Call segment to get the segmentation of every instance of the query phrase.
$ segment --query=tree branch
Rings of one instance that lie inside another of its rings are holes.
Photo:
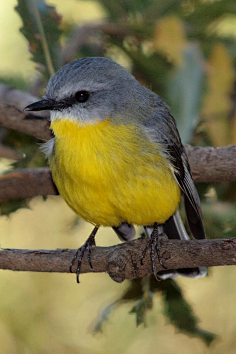
[[[49,128],[49,121],[46,119],[38,119],[40,118],[35,116],[28,113],[24,113],[14,106],[3,103],[0,103],[0,126],[2,126],[9,129],[13,129],[32,136],[45,141],[49,140],[53,136]],[[45,117],[40,117],[43,118]]]
[[[211,182],[234,181],[236,180],[236,146],[231,146],[220,148],[205,147],[207,148],[186,146],[186,148],[195,182]],[[38,195],[44,196],[58,194],[57,190],[53,182],[49,168],[33,168],[31,169],[15,170],[0,177],[0,202],[11,200],[31,198]]]
[[[187,145],[185,146],[194,180],[197,184],[199,182],[210,183],[217,182],[236,181],[236,145],[231,145],[224,147],[195,147]]]
[[[187,241],[171,240],[162,242],[161,252],[165,266],[169,269],[203,266],[232,265],[236,263],[236,239],[224,240],[195,240]],[[140,258],[147,241],[141,238],[134,241],[110,247],[97,247],[93,249],[92,254],[93,269],[92,270],[84,256],[81,273],[94,272],[108,272],[111,278],[120,283],[125,279],[132,279],[151,274],[151,263],[148,251],[142,266],[140,264]],[[195,182],[209,182],[236,181],[236,146],[217,148],[208,147],[204,148],[187,146],[186,148]],[[52,136],[48,124],[48,120],[40,119],[29,113],[25,114],[8,103],[13,103],[21,109],[38,98],[31,95],[0,84],[0,99],[4,99],[5,103],[0,105],[0,125],[31,135],[43,140],[47,140]],[[56,272],[69,272],[70,263],[75,250],[15,250],[5,249],[0,252],[0,268],[25,271]],[[57,191],[51,179],[51,174],[48,168],[17,170],[0,177],[0,201],[15,199],[22,199],[39,195],[57,194]],[[156,270],[162,270],[158,262]]]
[[[31,198],[38,195],[45,196],[50,195],[54,195],[58,194],[56,187],[53,182],[49,168],[31,168],[33,169],[14,170],[14,171],[1,176],[0,177],[0,202],[11,200]]]
[[[0,158],[4,158],[16,160],[21,160],[24,156],[24,154],[19,150],[13,149],[0,143]]]
[[[232,239],[202,240],[195,240],[185,241],[175,240],[161,241],[161,255],[165,266],[169,269],[174,269],[201,266],[211,266],[236,265],[236,238]],[[134,279],[152,274],[150,256],[150,252],[148,251],[142,265],[140,263],[141,255],[146,245],[147,239],[140,238],[133,241],[124,243],[110,247],[97,247],[93,248],[91,257],[93,268],[91,269],[88,263],[86,253],[83,259],[81,273],[87,273],[92,272],[96,273],[107,272],[112,279],[117,282],[121,282],[127,279]],[[59,272],[68,273],[71,260],[73,257],[75,250],[64,249],[50,250],[30,250],[8,249],[3,249],[0,252],[0,268],[18,271],[53,272]],[[158,271],[163,270],[157,260],[156,265]],[[75,271],[76,266],[75,264],[72,271]]]
[[[27,92],[19,90],[1,83],[0,84],[0,102],[9,105],[17,107],[20,111],[21,111],[28,105],[35,101],[39,100],[39,98]],[[37,116],[49,117],[49,116],[48,112],[34,112],[34,115]]]
[[[13,129],[21,132],[35,137],[42,140],[46,141],[50,139],[52,134],[49,128],[49,123],[47,119],[41,119],[44,118],[48,118],[50,113],[46,111],[38,112],[34,112],[34,114],[29,113],[24,113],[23,110],[26,106],[40,99],[30,94],[30,93],[19,90],[0,83],[0,126],[2,126],[9,129]]]
[[[208,147],[196,147],[186,146],[188,156],[195,182],[211,182],[236,181],[236,146],[230,146],[218,148]],[[22,112],[15,107],[8,104],[13,103],[22,109],[26,105],[38,99],[38,98],[21,91],[7,87],[6,85],[0,84],[0,98],[8,103],[0,104],[0,125],[12,129],[14,129],[33,136],[45,141],[51,138],[52,134],[49,128],[49,123],[47,119],[39,119],[38,116]],[[45,195],[57,193],[55,186],[54,186],[48,169],[28,169],[26,170],[18,170],[0,177],[0,201],[4,201],[14,199],[22,199],[39,195]]]

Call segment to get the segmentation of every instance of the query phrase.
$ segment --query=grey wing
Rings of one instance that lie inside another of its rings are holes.
[[[185,210],[189,227],[193,237],[199,239],[205,238],[205,232],[203,224],[202,215],[199,196],[193,181],[190,168],[188,161],[186,152],[182,143],[174,119],[167,108],[163,103],[157,110],[156,114],[151,116],[146,120],[145,125],[147,133],[152,141],[155,141],[163,146],[163,150],[173,168],[176,179],[183,193],[184,198]]]

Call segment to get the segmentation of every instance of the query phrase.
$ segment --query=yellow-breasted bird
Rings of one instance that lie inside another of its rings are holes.
[[[77,281],[79,277],[82,258],[87,247],[90,261],[91,246],[95,244],[94,237],[100,225],[113,227],[118,236],[124,241],[133,239],[135,235],[134,225],[142,225],[148,240],[142,259],[150,246],[153,272],[156,276],[155,252],[159,253],[158,236],[164,233],[170,238],[189,239],[178,212],[178,207],[182,193],[184,200],[187,219],[193,237],[199,239],[205,238],[199,197],[192,178],[186,153],[181,141],[175,122],[165,102],[157,95],[148,89],[140,85],[137,80],[121,66],[109,59],[97,57],[79,59],[64,66],[50,79],[43,99],[26,107],[26,111],[50,110],[51,127],[55,137],[44,145],[43,150],[49,161],[53,179],[61,195],[77,215],[96,226],[85,243],[76,253],[72,263],[78,258]],[[164,278],[179,275],[196,276],[205,274],[205,269],[199,268],[177,270],[165,270],[158,275]]]

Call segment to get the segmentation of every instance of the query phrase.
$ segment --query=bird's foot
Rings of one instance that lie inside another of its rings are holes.
[[[152,268],[153,273],[157,281],[161,280],[160,279],[157,274],[156,261],[156,255],[157,253],[158,260],[163,269],[167,269],[164,264],[163,261],[160,251],[161,247],[160,242],[162,238],[166,239],[167,236],[162,232],[159,231],[159,227],[157,223],[154,223],[154,227],[146,246],[142,254],[141,259],[141,264],[143,264],[143,259],[145,258],[147,250],[150,248],[150,256]]]
[[[90,235],[82,247],[78,248],[75,253],[72,259],[70,267],[70,271],[72,274],[72,268],[77,258],[76,278],[78,284],[80,282],[79,277],[81,269],[81,266],[85,251],[87,250],[87,259],[89,264],[91,268],[93,268],[91,260],[91,253],[92,247],[96,245],[95,242],[95,236],[98,230],[98,227],[95,227]]]

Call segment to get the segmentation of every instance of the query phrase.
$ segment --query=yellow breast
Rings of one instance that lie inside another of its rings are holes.
[[[124,221],[140,225],[150,225],[155,222],[163,223],[174,213],[178,205],[181,193],[166,159],[159,154],[160,147],[144,138],[137,127],[129,125],[112,125],[109,120],[92,125],[83,125],[67,119],[53,121],[51,126],[56,136],[54,154],[49,161],[54,181],[60,193],[69,205],[79,216],[95,225],[117,226]]]

